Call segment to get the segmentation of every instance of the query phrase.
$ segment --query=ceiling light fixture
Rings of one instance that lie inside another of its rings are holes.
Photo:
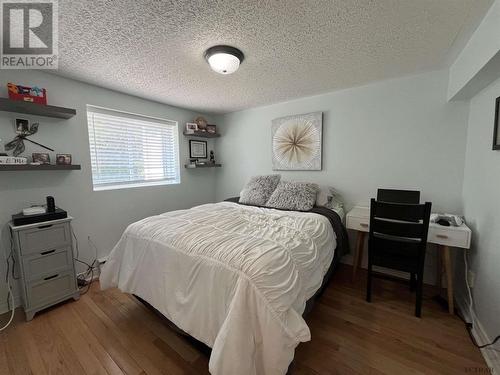
[[[235,72],[239,67],[239,66],[244,59],[244,54],[238,49],[234,47],[223,45],[218,45],[210,48],[206,51],[204,55],[211,68],[216,72],[222,74],[230,74]]]

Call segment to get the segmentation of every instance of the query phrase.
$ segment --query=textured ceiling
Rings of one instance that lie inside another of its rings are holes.
[[[60,61],[58,74],[164,103],[210,112],[228,112],[359,85],[374,81],[442,67],[465,41],[491,5],[492,0],[336,0],[228,1],[90,0],[59,0],[60,22]],[[245,60],[236,73],[225,76],[212,72],[203,58],[204,51],[215,44],[227,44],[240,48],[245,54]]]

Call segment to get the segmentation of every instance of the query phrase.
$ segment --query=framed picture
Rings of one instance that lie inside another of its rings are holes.
[[[322,170],[322,112],[310,113],[283,117],[272,120],[272,164],[273,170],[292,170],[299,171],[310,170]]]
[[[186,133],[191,134],[196,133],[194,132],[198,131],[198,125],[195,123],[186,123]]]
[[[72,155],[70,154],[56,154],[56,164],[59,165],[71,165],[72,163]]]
[[[29,130],[29,121],[25,119],[16,119],[15,121],[16,131],[15,129],[16,134],[27,134]]]
[[[206,159],[207,157],[207,142],[205,141],[191,140],[189,142],[190,158],[195,159]]]
[[[216,134],[216,125],[213,125],[207,124],[206,128],[207,132],[212,134]]]
[[[50,164],[50,157],[48,153],[32,153],[32,158],[34,163],[46,164]]]
[[[498,97],[497,99],[496,97],[495,108],[494,127],[493,140],[493,144],[492,149],[495,150],[500,150],[500,134],[499,130],[500,124],[500,97]]]

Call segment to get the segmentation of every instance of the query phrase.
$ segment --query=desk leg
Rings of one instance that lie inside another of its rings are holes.
[[[442,246],[443,253],[444,259],[444,264],[446,275],[447,283],[447,287],[448,305],[450,314],[454,314],[454,309],[453,278],[452,265],[451,261],[450,248],[447,246]]]
[[[353,266],[352,281],[355,281],[357,269],[360,268],[363,256],[364,242],[366,232],[360,231],[358,233],[355,251],[353,262]]]
[[[436,258],[436,287],[437,285],[439,295],[441,295],[442,289],[442,283],[443,269],[442,256],[441,251],[442,253],[441,245],[437,245]]]

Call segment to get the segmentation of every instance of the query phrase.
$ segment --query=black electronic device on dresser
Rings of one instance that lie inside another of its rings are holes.
[[[26,209],[21,212],[17,214],[12,215],[12,222],[14,226],[26,225],[36,223],[67,218],[67,212],[64,210],[55,206],[55,199],[51,196],[46,197],[46,207],[40,206],[36,206],[40,208],[39,212],[26,214]]]

